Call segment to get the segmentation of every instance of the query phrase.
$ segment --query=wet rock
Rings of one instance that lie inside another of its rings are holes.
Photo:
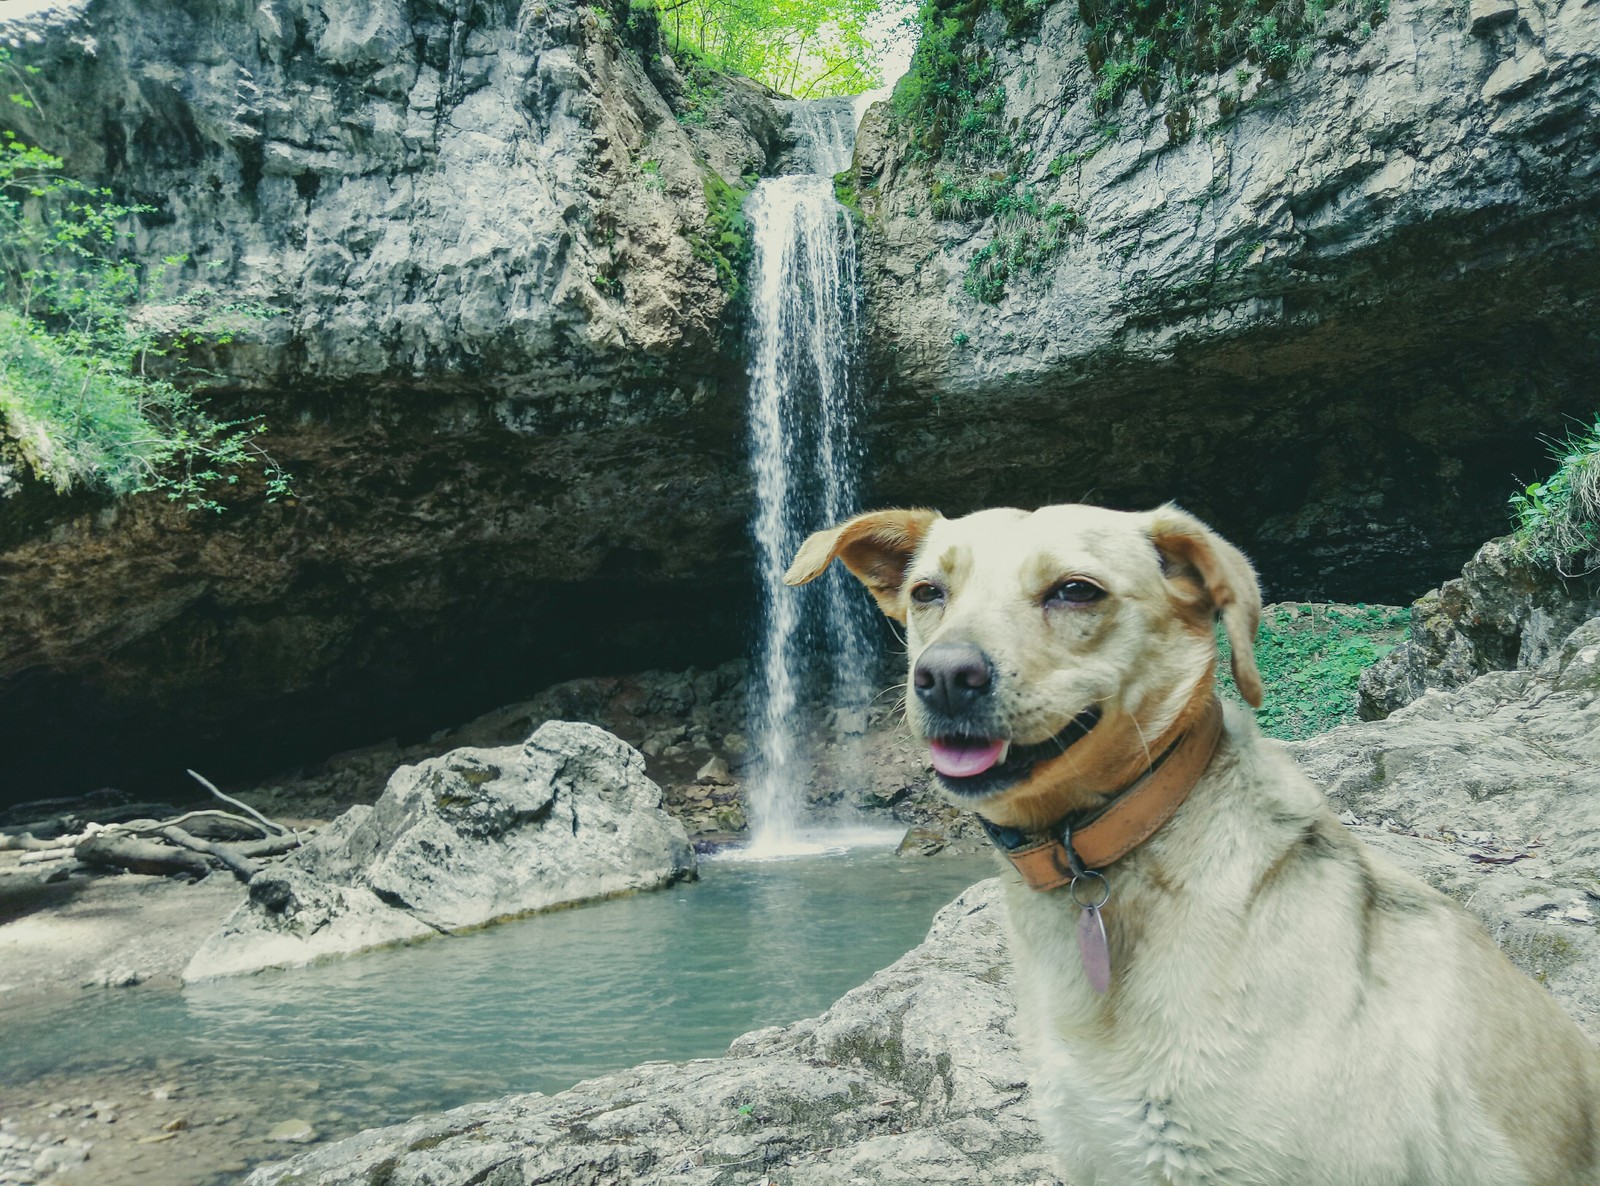
[[[695,859],[682,826],[661,810],[662,792],[645,777],[642,758],[622,741],[591,725],[549,721],[522,746],[460,750],[397,770],[375,806],[353,808],[289,858],[251,881],[249,898],[198,951],[184,972],[186,981],[302,963],[316,958],[473,926],[537,910],[662,886],[695,874]]]
[[[292,1143],[311,1143],[317,1139],[317,1134],[309,1121],[296,1118],[281,1122],[268,1131],[265,1140]]]
[[[125,967],[116,967],[91,974],[87,985],[94,987],[115,988],[135,986],[143,982],[144,976],[139,970]]]
[[[732,784],[732,777],[728,762],[719,756],[714,756],[696,773],[696,781],[702,785],[719,786],[726,786]]]
[[[40,1175],[48,1175],[63,1172],[88,1161],[90,1157],[89,1147],[86,1143],[74,1140],[67,1140],[61,1143],[49,1146],[37,1155],[31,1165],[33,1172]]]
[[[909,828],[896,849],[900,855],[931,856],[943,851],[949,845],[949,839],[943,832],[925,827]]]

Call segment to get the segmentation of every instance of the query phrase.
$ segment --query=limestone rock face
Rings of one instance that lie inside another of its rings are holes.
[[[0,797],[27,800],[103,786],[168,791],[187,764],[228,781],[396,735],[419,735],[573,675],[717,661],[741,647],[746,581],[743,370],[719,261],[734,182],[767,171],[785,150],[783,122],[761,87],[733,79],[690,86],[657,43],[651,8],[570,0],[510,6],[315,0],[91,0],[4,26],[38,105],[0,104],[0,120],[65,157],[63,171],[155,208],[135,221],[141,260],[183,255],[173,286],[217,310],[252,302],[275,315],[238,321],[235,341],[198,359],[219,416],[265,414],[268,449],[294,474],[296,498],[270,505],[248,480],[222,516],[187,516],[156,495],[109,506],[54,495],[0,455],[0,742],[10,766]],[[158,289],[140,316],[166,327],[185,309]]]
[[[1454,690],[1487,672],[1538,668],[1546,662],[1574,627],[1600,612],[1600,573],[1568,578],[1519,556],[1510,537],[1488,541],[1463,567],[1461,576],[1422,596],[1411,608],[1410,638],[1361,674],[1359,711],[1364,720],[1380,719],[1431,689]]]
[[[189,270],[230,300],[254,299],[283,312],[223,359],[229,384],[266,389],[307,382],[326,388],[359,381],[475,389],[491,376],[506,422],[538,422],[553,402],[598,398],[586,419],[604,419],[609,386],[639,380],[643,354],[661,367],[702,354],[717,341],[726,294],[691,238],[706,227],[706,175],[761,174],[782,149],[782,121],[756,84],[728,79],[699,122],[680,123],[685,83],[669,59],[661,60],[648,14],[563,2],[471,12],[449,3],[206,0],[203,5],[98,0],[47,19],[42,40],[24,40],[17,56],[38,67],[39,113],[7,112],[25,136],[64,155],[68,175],[107,181],[153,199],[159,210],[140,224],[142,256],[186,255]]]
[[[249,897],[195,956],[183,974],[187,981],[307,962],[320,957],[461,929],[547,908],[660,887],[695,875],[695,858],[683,827],[661,809],[661,791],[645,777],[642,756],[620,740],[593,726],[550,721],[522,746],[460,750],[398,770],[375,805],[354,807],[286,861],[251,880]]]
[[[964,61],[991,71],[994,128],[1027,152],[1014,188],[1040,211],[1058,203],[1077,217],[1060,251],[1035,273],[1019,265],[992,306],[964,289],[974,258],[1029,222],[1024,213],[936,219],[934,195],[945,162],[919,162],[886,107],[867,117],[856,158],[875,366],[886,385],[873,422],[881,501],[946,510],[1086,499],[1135,508],[1175,497],[1245,548],[1262,568],[1272,598],[1408,602],[1504,527],[1504,496],[1547,468],[1538,436],[1594,414],[1591,376],[1600,362],[1600,241],[1595,234],[1600,173],[1600,9],[1541,0],[1470,7],[1447,0],[1396,0],[1370,32],[1336,5],[1306,45],[1311,57],[1275,81],[1244,57],[1198,87],[1191,110],[1169,122],[1171,85],[1149,105],[1137,90],[1100,112],[1078,5],[1053,3],[1017,37],[997,9],[980,18]],[[969,187],[1009,176],[1010,158],[976,171]]]

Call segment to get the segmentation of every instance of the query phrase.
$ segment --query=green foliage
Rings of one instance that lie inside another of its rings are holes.
[[[1003,297],[1006,283],[1013,275],[1023,272],[1037,273],[1063,249],[1068,232],[1081,225],[1081,216],[1060,203],[1053,203],[1039,211],[1033,199],[1033,190],[1021,191],[1025,201],[1016,203],[1017,193],[1004,194],[999,205],[1009,205],[1010,209],[1001,213],[995,236],[969,260],[963,283],[964,290],[981,302],[995,304]]]
[[[785,94],[806,98],[854,94],[881,84],[875,50],[866,38],[866,25],[878,13],[878,0],[656,0],[661,28],[681,66],[687,58],[710,70],[745,75]]]
[[[1086,49],[1090,66],[1100,78],[1093,100],[1100,111],[1117,106],[1129,91],[1137,89],[1148,103],[1167,93],[1174,134],[1187,134],[1189,97],[1200,77],[1220,74],[1244,60],[1270,79],[1283,79],[1294,65],[1307,63],[1312,53],[1311,37],[1322,27],[1328,10],[1327,0],[1078,0],[1078,8],[1088,33]],[[1347,0],[1364,29],[1369,30],[1387,16],[1388,0]],[[1252,74],[1240,71],[1240,86],[1247,84]]]
[[[1265,688],[1264,702],[1256,720],[1267,735],[1287,740],[1302,739],[1355,720],[1357,685],[1361,672],[1403,640],[1410,611],[1401,607],[1360,605],[1353,606],[1285,603],[1267,607],[1255,644],[1255,655]],[[1228,672],[1232,653],[1220,631],[1221,671]],[[1220,681],[1226,694],[1238,700],[1230,678]]]
[[[855,216],[861,216],[860,197],[857,187],[856,176],[853,169],[847,169],[833,175],[833,186],[835,199]]]
[[[1529,484],[1508,499],[1515,525],[1514,545],[1522,556],[1565,577],[1584,575],[1600,570],[1600,414],[1591,426],[1549,442],[1549,457],[1558,464],[1555,473],[1544,481]]]
[[[741,278],[753,252],[748,223],[741,206],[749,191],[731,186],[712,170],[705,173],[704,189],[707,211],[706,231],[689,235],[693,255],[714,267],[720,284],[733,300],[742,294]]]
[[[151,208],[117,203],[109,193],[62,176],[60,159],[6,132],[0,135],[0,423],[37,477],[64,493],[79,487],[118,495],[157,489],[189,510],[221,511],[220,494],[250,469],[258,472],[269,499],[290,493],[289,478],[254,441],[263,425],[253,419],[218,421],[193,394],[148,373],[152,360],[228,343],[239,321],[267,313],[259,308],[221,304],[203,285],[172,292],[173,274],[188,261],[176,256],[145,270],[125,257],[130,221]],[[136,301],[160,299],[167,324],[160,328],[131,316]],[[30,105],[25,93],[12,99]],[[0,68],[10,63],[0,50]]]
[[[892,97],[896,121],[910,142],[909,157],[930,170],[929,209],[936,219],[963,221],[994,217],[993,237],[969,258],[962,286],[978,302],[996,304],[1003,298],[1009,281],[1018,274],[1039,272],[1066,247],[1069,232],[1081,227],[1081,217],[1062,203],[1050,201],[1023,179],[1031,158],[1015,140],[1004,122],[1005,90],[989,52],[971,36],[974,22],[984,9],[981,0],[959,0],[954,4],[926,0],[919,16],[923,31],[909,69]],[[1044,5],[1035,1],[1001,6],[1014,31],[1035,17]],[[1051,175],[1061,177],[1065,163]]]

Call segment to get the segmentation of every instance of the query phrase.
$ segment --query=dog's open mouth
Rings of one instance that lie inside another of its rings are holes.
[[[1089,707],[1054,736],[1041,742],[1027,745],[1015,745],[1003,738],[955,737],[932,738],[928,743],[933,766],[946,788],[962,795],[983,796],[995,794],[1026,779],[1038,763],[1058,756],[1089,732],[1099,721],[1101,714],[1099,707]]]

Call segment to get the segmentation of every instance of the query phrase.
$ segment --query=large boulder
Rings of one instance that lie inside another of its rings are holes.
[[[246,900],[196,953],[183,974],[191,980],[306,963],[318,958],[467,928],[544,909],[665,886],[695,874],[695,858],[683,827],[661,808],[661,790],[645,776],[642,756],[622,741],[591,725],[550,721],[523,745],[489,749],[464,748],[396,771],[376,805],[352,808],[281,865],[254,877]]]
[[[1600,573],[1566,576],[1530,558],[1511,536],[1486,542],[1463,567],[1461,576],[1423,595],[1411,606],[1410,638],[1364,672],[1360,680],[1358,710],[1363,719],[1377,720],[1416,699],[1429,689],[1454,690],[1489,671],[1536,668],[1543,664],[1574,628],[1600,612]]]

